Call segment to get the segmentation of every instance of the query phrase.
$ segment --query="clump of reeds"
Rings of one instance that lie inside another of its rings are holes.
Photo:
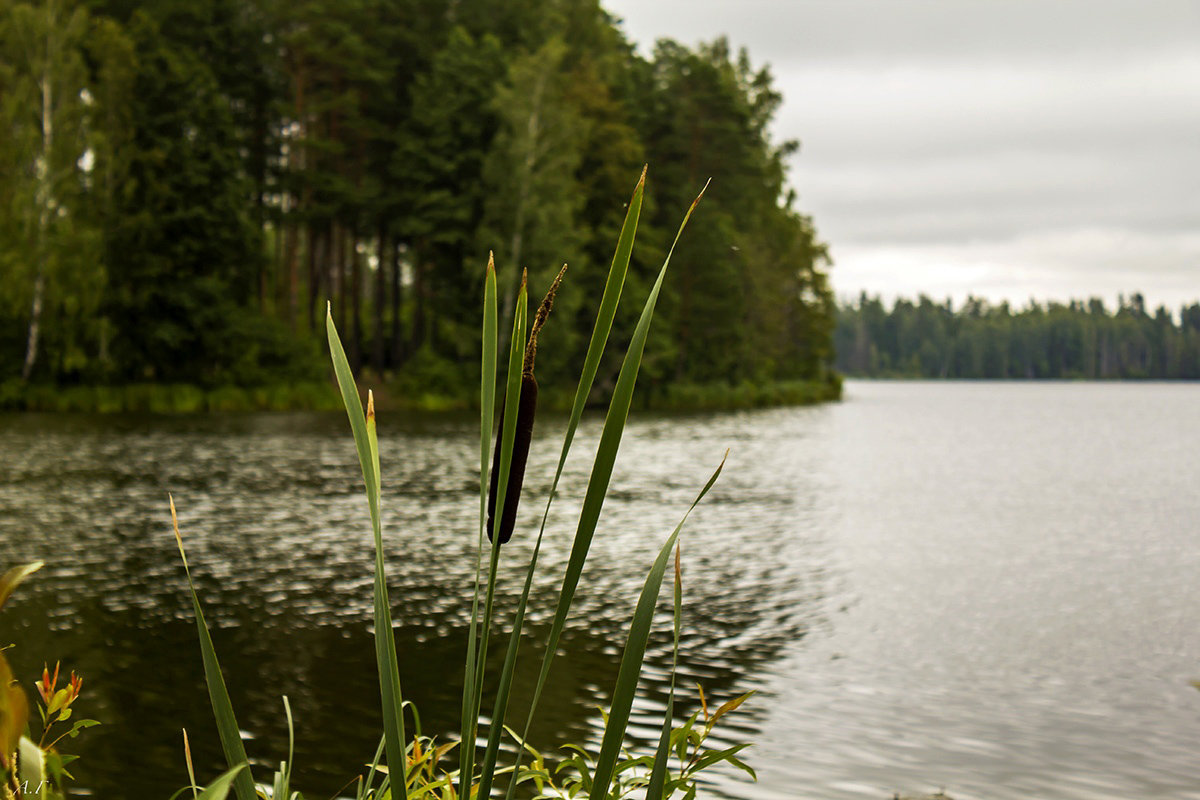
[[[570,610],[608,490],[654,312],[674,248],[700,198],[690,206],[646,300],[624,356],[602,430],[523,734],[512,733],[519,747],[516,765],[500,768],[497,763],[529,595],[551,504],[610,334],[627,273],[643,201],[645,169],[632,195],[603,291],[553,477],[511,629],[489,721],[483,760],[476,762],[479,719],[501,546],[512,537],[532,437],[538,389],[534,373],[538,335],[550,314],[563,272],[555,279],[528,329],[528,285],[523,279],[515,305],[498,430],[493,441],[498,363],[497,283],[494,262],[489,258],[484,281],[481,348],[480,505],[474,593],[468,632],[457,769],[439,772],[438,763],[456,743],[440,745],[422,735],[414,712],[415,737],[406,736],[405,717],[386,580],[380,512],[381,482],[373,396],[368,393],[365,413],[331,314],[327,314],[327,333],[334,370],[349,419],[363,475],[375,545],[374,630],[384,728],[382,741],[368,772],[357,779],[356,800],[426,797],[448,800],[491,797],[496,775],[510,774],[505,796],[512,799],[519,783],[544,781],[543,758],[525,743]],[[654,755],[632,764],[621,748],[645,655],[655,608],[672,550],[676,550],[686,517],[717,480],[723,459],[652,563],[633,615],[598,755],[584,767],[587,779],[569,783],[568,796],[605,800],[614,786],[624,787],[639,765],[648,768],[643,783],[651,800],[667,799],[678,790],[695,797],[694,772],[721,760],[736,761],[736,752],[701,751],[695,743],[708,733],[695,733],[696,715],[679,727],[673,725],[674,675],[660,743]],[[193,599],[210,695],[230,770],[207,790],[217,799],[232,790],[239,800],[255,800],[256,791],[215,652],[193,589]],[[292,798],[289,758],[276,773],[272,798]],[[694,758],[674,771],[667,765],[681,738],[697,747]],[[676,560],[675,647],[678,651],[681,584]],[[537,756],[533,767],[521,767],[526,750]],[[483,553],[489,553],[487,570],[483,570]]]

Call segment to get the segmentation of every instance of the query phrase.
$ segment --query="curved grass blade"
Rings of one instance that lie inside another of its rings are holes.
[[[516,304],[509,353],[509,359],[503,417],[500,432],[501,451],[495,507],[503,509],[515,438],[522,382],[522,369],[526,338],[527,306],[527,284],[523,279]],[[477,733],[477,722],[482,701],[482,685],[487,653],[501,543],[495,540],[491,546],[485,604],[474,669],[473,686],[474,690],[467,727],[463,732],[463,743],[460,760],[459,795],[469,797],[473,772]],[[486,468],[486,449],[481,449],[481,470]],[[482,511],[486,525],[486,496]],[[483,479],[482,484],[486,493],[487,481]]]
[[[282,763],[275,776],[274,789],[272,797],[281,800],[290,800],[291,794],[291,780],[292,766],[294,762],[294,721],[288,697],[284,694],[283,699],[288,735],[288,753],[287,760]]]
[[[579,423],[609,337],[627,274],[642,208],[647,170],[644,166],[630,200],[606,281],[566,430],[560,455],[527,571],[526,579],[513,624],[492,719],[496,731],[489,733],[488,751],[485,757],[485,774],[498,756],[499,732],[503,726],[528,600],[549,513]],[[526,736],[540,695],[541,687],[539,683],[525,729]],[[517,782],[514,778],[509,784],[505,797],[512,800]],[[514,774],[518,774],[525,751],[519,749]]]
[[[636,693],[657,601],[668,560],[678,540],[689,515],[716,482],[725,464],[724,457],[721,463],[691,505],[669,538],[664,544],[650,571],[635,610],[621,662],[603,739],[593,774],[593,784],[589,800],[604,800],[607,796],[627,726],[634,697]]]
[[[474,575],[474,586],[471,619],[469,628],[461,712],[461,735],[465,741],[476,724],[473,714],[475,706],[475,673],[481,568],[484,534],[487,512],[488,470],[494,414],[498,331],[497,314],[497,287],[493,254],[489,253],[485,282],[483,312],[480,398],[481,403],[480,452],[480,513]],[[460,775],[470,775],[474,752],[467,756],[468,747],[459,748]]]
[[[219,781],[227,779],[232,783],[237,800],[256,800],[256,793],[250,771],[241,769],[249,763],[217,656],[190,573],[180,532],[173,497],[168,495],[173,528],[183,563],[193,604],[207,687],[222,747],[230,770]]]
[[[664,800],[666,778],[671,751],[670,742],[672,728],[682,616],[682,574],[680,544],[676,542],[675,564],[672,661],[669,692],[660,739],[646,793],[646,800]]]
[[[378,444],[372,395],[368,397],[368,414],[364,414],[354,379],[329,308],[327,307],[327,336],[336,377],[347,412],[364,478],[374,538],[375,553],[374,606],[375,645],[380,684],[383,723],[388,765],[402,772],[406,763],[404,724],[402,706],[403,702],[386,580],[380,513],[381,484],[380,480]],[[404,782],[398,780],[399,798],[406,798]]]
[[[363,800],[369,791],[373,788],[376,775],[379,771],[381,759],[383,758],[385,746],[385,739],[381,737],[380,741],[371,764],[369,766],[367,775],[365,781],[361,781],[357,797],[359,800]]]
[[[2,608],[17,586],[26,578],[44,566],[44,562],[36,561],[11,568],[0,577],[0,608]]]

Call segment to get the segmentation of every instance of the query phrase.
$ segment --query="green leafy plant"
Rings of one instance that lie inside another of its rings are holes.
[[[383,548],[381,471],[373,392],[367,391],[365,410],[331,312],[327,310],[326,329],[335,376],[346,409],[364,481],[375,550],[373,601],[376,657],[383,722],[383,738],[369,769],[354,780],[356,800],[492,798],[498,776],[510,776],[505,796],[512,799],[518,785],[532,781],[541,787],[554,786],[543,757],[525,744],[574,599],[610,483],[654,313],[674,249],[700,197],[690,207],[643,306],[613,389],[523,733],[512,734],[519,747],[514,765],[498,765],[527,606],[551,504],[608,341],[629,265],[643,200],[645,170],[632,195],[600,302],[554,475],[509,635],[482,754],[478,752],[485,666],[493,632],[496,584],[505,542],[511,537],[533,425],[537,385],[532,373],[538,332],[548,318],[561,272],[529,324],[527,283],[522,281],[513,311],[497,433],[493,439],[500,346],[498,325],[496,268],[489,257],[483,285],[480,403],[480,488],[474,587],[467,641],[461,710],[461,741],[441,744],[423,734],[415,708],[403,699]],[[648,799],[665,800],[681,789],[695,796],[695,772],[722,760],[736,762],[736,752],[702,750],[711,727],[706,711],[702,728],[694,717],[681,728],[673,727],[673,696],[664,716],[662,740],[653,756],[632,757],[622,746],[646,653],[654,612],[672,552],[677,548],[687,517],[719,478],[723,459],[672,533],[666,538],[647,576],[632,619],[598,754],[591,758],[581,747],[564,764],[578,766],[579,779],[567,783],[593,800],[624,796],[638,767],[644,767]],[[171,515],[192,598],[210,699],[230,771],[204,791],[232,792],[238,800],[300,797],[291,787],[291,754],[278,770],[271,785],[254,784],[230,699],[188,566],[172,497]],[[681,742],[693,748],[691,759],[675,770],[667,763]],[[676,560],[675,649],[677,654],[681,611],[680,569]],[[199,792],[189,758],[189,778],[194,797]],[[522,765],[525,752],[534,755],[534,766]],[[456,748],[458,765],[443,764]],[[413,716],[413,726],[406,727],[406,712]],[[292,713],[284,700],[290,731]]]
[[[66,767],[78,757],[60,753],[56,746],[66,738],[75,739],[84,729],[100,724],[92,719],[73,719],[75,701],[79,698],[83,680],[73,672],[63,687],[59,687],[60,664],[56,664],[52,675],[47,667],[36,684],[39,700],[37,707],[42,723],[42,730],[35,742],[29,726],[30,715],[27,695],[15,680],[11,669],[0,648],[0,791],[0,800],[21,800],[26,797],[53,800],[64,797],[65,782],[72,777]],[[43,566],[41,561],[13,567],[0,577],[0,610],[20,583]]]
[[[750,744],[739,744],[719,749],[705,746],[719,718],[731,712],[754,693],[748,693],[729,701],[710,715],[702,689],[698,686],[702,708],[682,723],[669,729],[670,760],[660,761],[657,756],[640,755],[623,748],[613,770],[613,776],[603,797],[607,800],[620,800],[627,797],[695,798],[699,790],[698,777],[703,770],[722,762],[729,762],[755,779],[755,771],[737,756]],[[596,791],[597,756],[578,744],[563,745],[567,755],[555,763],[510,730],[510,734],[531,757],[530,763],[522,768],[517,782],[534,787],[534,800],[589,797]]]
[[[530,784],[536,789],[535,799],[552,798],[602,797],[606,800],[619,800],[639,791],[647,798],[695,797],[698,791],[697,776],[703,770],[723,761],[731,763],[756,779],[754,771],[737,757],[749,744],[741,744],[719,750],[706,747],[707,739],[720,719],[737,708],[755,692],[746,693],[723,704],[711,716],[703,688],[697,684],[701,708],[679,726],[672,726],[675,695],[675,679],[682,614],[682,571],[679,545],[676,540],[674,572],[674,636],[670,691],[659,745],[654,756],[637,755],[622,747],[611,768],[611,776],[606,779],[599,756],[576,744],[564,745],[569,755],[551,767],[545,756],[513,731],[508,731],[524,751],[532,756],[531,764],[521,767],[515,784]],[[611,714],[600,710],[606,730],[611,723]],[[678,758],[678,769],[672,768],[672,755]]]

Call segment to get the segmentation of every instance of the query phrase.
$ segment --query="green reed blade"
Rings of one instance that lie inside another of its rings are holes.
[[[522,382],[523,358],[526,340],[527,306],[527,287],[523,282],[516,302],[509,352],[509,357],[501,435],[501,454],[495,504],[495,524],[497,529],[504,504],[513,453]],[[492,543],[482,631],[479,647],[476,675],[476,701],[474,712],[477,719],[489,637],[499,556],[501,545],[497,537]]]
[[[361,400],[344,350],[332,317],[331,307],[327,305],[327,337],[336,378],[348,416],[365,482],[372,520],[378,518],[377,494],[369,489],[378,485],[374,472],[374,466],[367,437],[366,422]]]
[[[365,780],[360,777],[356,794],[356,800],[364,800],[374,789],[374,781],[384,754],[385,744],[385,739],[381,737],[371,764],[369,765],[367,774]]]
[[[374,538],[375,554],[374,603],[375,644],[388,767],[403,775],[406,763],[404,723],[402,708],[403,702],[387,587],[380,515],[380,501],[381,489],[377,435],[372,398],[369,397],[369,416],[364,414],[354,379],[330,311],[327,309],[327,333],[332,361],[352,430],[364,478]],[[406,798],[404,780],[398,780],[399,798]]]
[[[294,721],[288,697],[283,695],[283,703],[288,733],[288,753],[287,760],[282,763],[276,775],[273,798],[281,798],[281,800],[289,800],[291,792],[291,780],[292,766],[294,762],[294,747],[295,743],[294,730]]]
[[[250,771],[241,769],[247,766],[248,760],[236,718],[216,653],[191,576],[179,528],[173,497],[168,496],[174,533],[184,566],[195,615],[207,687],[221,743],[230,771],[218,781],[227,779],[232,780],[237,800],[255,800],[256,793]]]
[[[586,354],[554,482],[556,486],[587,400],[590,394],[611,329],[628,270],[641,212],[647,168],[644,168],[630,200],[603,292],[593,331]]]
[[[490,788],[490,774],[498,757],[500,734],[503,728],[528,600],[549,513],[574,436],[592,387],[610,332],[627,273],[642,206],[647,168],[644,167],[630,201],[607,278],[563,442],[562,448],[527,571],[526,578],[515,616],[500,680],[485,759],[484,780],[480,789]],[[511,800],[516,786],[515,776],[509,783],[506,797]],[[518,775],[524,752],[519,749],[514,775]],[[530,721],[537,702],[536,695],[529,717]]]
[[[478,721],[473,717],[475,706],[476,643],[479,614],[480,573],[487,513],[488,472],[491,451],[491,440],[494,416],[495,387],[498,340],[497,305],[497,287],[494,260],[489,253],[485,282],[482,332],[480,456],[480,512],[474,574],[474,585],[471,620],[469,628],[461,714],[461,734],[464,740],[474,737],[473,731]],[[473,767],[474,749],[463,746],[459,752],[460,775],[469,776]]]
[[[528,737],[529,727],[548,676],[600,516],[628,415],[641,361],[657,301],[673,252],[691,216],[704,193],[703,188],[687,211],[645,304],[622,364],[603,427],[572,548],[549,635],[523,736]]]
[[[672,730],[682,615],[682,575],[680,545],[676,543],[674,593],[672,665],[670,675],[670,686],[659,743],[646,793],[646,800],[664,800],[666,778],[669,760],[671,754],[670,741]]]
[[[528,290],[523,280],[516,303],[510,345],[503,418],[500,432],[501,450],[495,501],[497,531],[504,504],[516,432],[517,417],[520,405],[523,358],[527,334]],[[477,733],[477,722],[482,701],[482,687],[489,640],[501,543],[495,535],[491,547],[482,630],[479,640],[474,679],[474,693],[468,731],[464,731],[463,754],[460,754],[460,763],[466,766],[460,773],[460,793],[464,798],[470,795],[463,789],[469,789],[474,761]]]
[[[662,548],[648,575],[631,623],[625,649],[623,653],[603,739],[593,774],[593,784],[589,800],[604,800],[607,796],[627,726],[643,663],[653,618],[667,563],[690,513],[709,491],[719,477],[725,463],[724,459],[694,501]]]

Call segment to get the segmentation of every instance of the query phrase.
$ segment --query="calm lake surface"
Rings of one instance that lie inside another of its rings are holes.
[[[729,466],[684,533],[685,613],[681,685],[701,684],[718,701],[753,688],[760,692],[730,719],[724,740],[756,740],[746,760],[760,772],[757,786],[735,771],[720,773],[714,798],[890,798],[892,792],[945,791],[965,799],[1200,798],[1200,694],[1188,682],[1200,677],[1200,385],[849,382],[844,403],[820,407],[687,416],[636,415],[631,421],[572,617],[532,739],[544,746],[597,738],[596,705],[606,705],[629,618],[653,555],[728,447]],[[79,783],[99,798],[164,798],[186,782],[178,730],[185,725],[206,775],[220,763],[185,586],[170,528],[166,492],[174,492],[191,561],[252,758],[277,761],[287,750],[280,694],[289,695],[296,717],[298,779],[319,798],[332,796],[374,750],[380,724],[371,630],[371,537],[356,459],[344,415],[129,418],[0,416],[0,535],[4,563],[41,558],[48,562],[0,616],[0,638],[28,688],[45,657],[86,676],[80,713],[104,721],[77,742]],[[478,505],[476,420],[439,417],[393,420],[381,419],[389,574],[406,695],[419,704],[426,729],[455,735]],[[527,702],[569,547],[602,420],[585,419],[549,522],[515,703]],[[500,613],[512,612],[561,440],[563,418],[542,417],[530,462],[520,524],[502,565]],[[664,602],[631,735],[653,738],[670,662],[669,613]]]

